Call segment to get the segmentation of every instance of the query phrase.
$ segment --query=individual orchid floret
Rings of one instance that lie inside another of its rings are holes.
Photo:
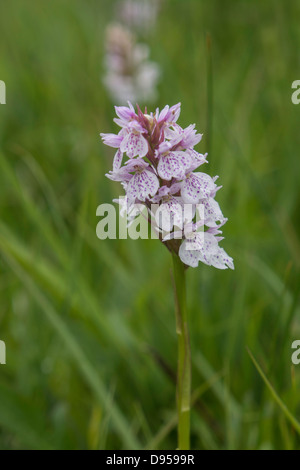
[[[182,184],[181,193],[183,199],[185,203],[190,203],[197,204],[203,199],[211,197],[217,187],[214,181],[215,180],[205,173],[200,172],[196,173],[191,172],[186,175],[184,180]]]
[[[145,157],[148,152],[148,143],[146,139],[141,132],[135,129],[129,129],[126,135],[123,139],[120,145],[120,149],[122,153],[126,153],[129,158],[140,157],[140,158]]]
[[[118,148],[118,150],[123,139],[124,138],[120,135],[113,134],[111,133],[106,133],[108,134],[100,133],[101,136],[105,145],[115,148]]]
[[[222,224],[226,222],[228,220],[224,218],[224,217],[218,203],[214,198],[211,197],[204,199],[202,204],[201,205],[201,209],[203,206],[204,210],[204,217],[206,226],[211,227],[215,227],[217,222],[221,223]]]
[[[162,154],[158,158],[158,163],[157,170],[160,177],[164,180],[170,181],[173,178],[181,180],[185,177],[185,173],[189,168],[192,162],[190,155],[188,153],[181,151],[167,152]]]
[[[147,163],[144,160],[141,159],[137,160],[132,160],[128,162],[127,170],[135,173],[133,175],[130,179],[127,186],[127,196],[130,201],[133,202],[138,200],[144,202],[152,196],[156,194],[159,188],[159,181],[157,177],[153,168]]]
[[[170,125],[174,125],[177,121],[180,115],[181,109],[181,103],[178,103],[170,108],[167,104],[162,111],[159,111],[159,109],[156,110],[155,117],[158,124],[165,123]]]
[[[172,231],[174,226],[182,228],[183,222],[183,212],[184,210],[182,201],[179,201],[176,197],[172,196],[163,197],[160,205],[157,209],[155,215],[155,221],[158,228],[165,232],[168,232]]]
[[[170,140],[176,141],[179,148],[192,148],[200,142],[202,138],[202,134],[197,134],[197,131],[195,129],[195,124],[191,125],[184,129],[174,122],[172,128],[167,129],[166,133],[166,137]]]
[[[208,232],[191,232],[185,239],[181,245],[179,251],[179,255],[182,261],[186,264],[193,267],[198,267],[199,261],[207,265],[215,267],[219,269],[228,269],[226,268],[234,269],[234,266],[232,258],[228,256],[224,250],[218,246],[219,238]]]
[[[180,192],[180,183],[175,183],[170,187],[164,186],[159,189],[158,194],[151,199],[151,201],[159,205],[155,207],[155,212],[154,216],[157,227],[164,232],[169,232],[173,230],[174,226],[182,231],[186,225],[192,221],[195,215],[195,206],[184,205],[182,198],[175,195]],[[153,210],[152,205],[151,208]]]
[[[129,222],[141,211],[133,211],[134,204],[143,204],[147,211],[148,218],[159,237],[171,252],[178,254],[184,264],[193,267],[198,266],[199,262],[221,269],[234,269],[233,261],[219,245],[222,239],[220,228],[227,222],[215,197],[220,187],[216,185],[217,176],[213,177],[204,172],[194,171],[207,162],[207,154],[198,153],[193,147],[201,141],[202,135],[197,133],[194,124],[182,129],[177,123],[181,109],[180,104],[171,107],[167,106],[161,111],[157,109],[155,113],[148,113],[147,108],[143,113],[137,105],[137,112],[130,102],[128,107],[116,107],[117,118],[114,122],[121,128],[118,134],[100,134],[105,144],[117,149],[113,161],[113,169],[106,176],[112,180],[120,182],[127,193],[122,206],[123,213],[127,204]]]
[[[117,115],[118,116],[121,127],[123,127],[123,122],[125,126],[126,125],[131,121],[137,118],[134,108],[131,103],[129,103],[129,107],[125,106],[115,106],[115,110]],[[117,122],[117,119],[114,119],[115,122]]]
[[[207,153],[205,154],[201,154],[197,152],[193,149],[187,149],[186,152],[191,158],[191,164],[189,168],[189,172],[191,172],[195,170],[205,163],[208,163],[207,158]]]

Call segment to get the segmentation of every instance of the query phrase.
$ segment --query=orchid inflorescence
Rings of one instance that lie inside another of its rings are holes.
[[[137,42],[134,34],[129,29],[118,23],[113,23],[108,26],[106,30],[106,38],[105,43],[106,47],[105,62],[105,74],[103,78],[103,82],[115,103],[122,104],[126,103],[128,99],[146,102],[150,102],[156,99],[157,91],[156,89],[160,74],[160,68],[156,63],[149,60],[150,51],[148,45]]]
[[[113,169],[106,176],[112,180],[121,182],[126,192],[125,200],[129,220],[132,215],[132,207],[142,204],[152,216],[152,204],[158,206],[159,210],[156,214],[155,219],[161,239],[171,252],[177,253],[186,266],[197,267],[200,261],[220,269],[234,268],[233,260],[218,244],[223,238],[220,228],[227,222],[214,196],[220,188],[216,183],[217,177],[212,178],[207,173],[196,171],[198,167],[207,162],[207,154],[198,153],[194,148],[203,136],[197,132],[193,124],[184,129],[177,124],[181,109],[180,103],[171,107],[167,106],[161,111],[148,114],[146,109],[144,114],[137,105],[137,113],[129,101],[128,106],[115,107],[117,118],[113,121],[122,128],[118,134],[100,134],[106,145],[117,149],[113,162]],[[168,235],[163,235],[165,230],[169,230]],[[187,204],[191,210],[185,211]],[[128,159],[123,163],[125,154]]]

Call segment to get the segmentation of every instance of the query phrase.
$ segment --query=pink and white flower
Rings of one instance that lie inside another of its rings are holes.
[[[163,154],[159,156],[157,170],[160,177],[164,180],[170,181],[173,177],[180,180],[184,178],[186,172],[189,168],[191,164],[192,160],[189,154],[185,152],[181,151],[171,151]]]
[[[186,176],[182,184],[181,193],[184,202],[189,203],[198,204],[202,200],[209,197],[213,194],[217,187],[214,182],[214,179],[205,173],[197,173],[190,172]]]
[[[138,131],[134,129],[130,129],[126,135],[123,139],[120,145],[120,150],[122,153],[126,153],[129,158],[140,157],[140,158],[145,157],[148,152],[148,143],[144,136]]]

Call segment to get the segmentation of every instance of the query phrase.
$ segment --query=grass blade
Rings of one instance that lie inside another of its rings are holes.
[[[268,388],[273,398],[284,414],[287,419],[298,433],[300,434],[300,424],[290,411],[285,404],[281,399],[268,379],[254,357],[251,351],[247,347],[247,351],[255,367]]]

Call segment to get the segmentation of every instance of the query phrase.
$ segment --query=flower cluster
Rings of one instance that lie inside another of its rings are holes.
[[[216,183],[217,177],[212,178],[204,172],[194,171],[207,162],[207,155],[200,154],[193,148],[201,141],[202,135],[197,133],[193,124],[184,129],[177,124],[181,109],[179,104],[171,107],[167,106],[161,111],[157,109],[155,113],[143,113],[138,106],[137,113],[130,102],[128,107],[115,107],[118,118],[114,120],[121,129],[118,134],[100,134],[106,145],[117,149],[113,162],[113,170],[107,175],[112,181],[120,181],[126,192],[127,213],[132,215],[132,208],[139,204],[143,204],[151,215],[153,203],[158,209],[154,217],[162,240],[170,250],[176,252],[185,264],[192,267],[198,266],[199,261],[220,269],[234,268],[233,261],[218,244],[222,240],[220,227],[227,221],[214,197],[219,188]],[[163,236],[164,231],[169,231],[167,235]],[[128,157],[124,163],[124,155]]]
[[[160,73],[159,66],[155,63],[149,61],[149,48],[144,44],[137,44],[134,35],[126,28],[119,24],[112,24],[107,28],[106,35],[106,47],[105,64],[106,72],[103,81],[111,96],[114,101],[120,104],[126,103],[128,99],[132,101],[153,101],[156,97],[156,88]]]

